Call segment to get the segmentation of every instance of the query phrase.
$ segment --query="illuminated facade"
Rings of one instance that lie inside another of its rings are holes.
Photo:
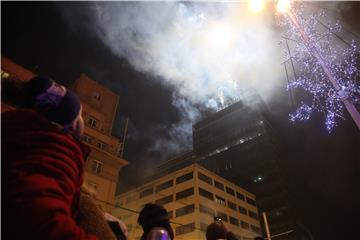
[[[111,135],[119,100],[119,96],[115,94],[111,91],[85,75],[81,75],[79,79],[74,82],[72,89],[79,97],[82,103],[85,126],[84,135],[83,139],[86,144],[91,147],[91,153],[86,163],[84,183],[90,188],[95,191],[98,204],[107,212],[111,212],[114,205],[116,187],[118,183],[118,174],[120,169],[127,164],[126,160],[122,159],[122,142]]]
[[[249,240],[261,234],[259,216],[256,206],[255,195],[230,182],[197,164],[193,164],[148,182],[142,186],[121,194],[116,197],[116,206],[113,212],[114,215],[122,219],[127,225],[129,233],[129,239],[139,240],[143,232],[142,228],[137,222],[138,214],[146,203],[155,203],[163,206],[168,210],[171,223],[175,236],[176,240],[184,239],[191,240],[197,240],[206,239],[205,234],[207,226],[214,221],[214,217],[218,216],[222,218],[225,225],[240,239]]]

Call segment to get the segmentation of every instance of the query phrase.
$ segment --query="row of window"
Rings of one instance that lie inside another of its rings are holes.
[[[94,145],[95,139],[92,137],[84,134],[83,136],[83,140],[88,143]],[[108,145],[98,140],[96,142],[96,147],[98,147],[100,149],[105,150],[105,149],[107,146]]]
[[[200,195],[212,201],[214,201],[218,204],[221,205],[226,206],[226,200],[223,198],[204,189],[200,187],[199,188],[199,195]],[[258,214],[241,206],[238,206],[234,203],[230,201],[227,201],[227,206],[231,209],[235,211],[239,211],[241,213],[245,215],[249,215],[251,218],[258,219]]]
[[[178,184],[182,183],[191,179],[193,179],[193,172],[190,172],[178,177],[175,179],[175,183]],[[169,181],[163,183],[159,185],[155,186],[155,192],[158,192],[165,189],[172,187],[174,183],[173,184],[173,180],[169,180]],[[146,189],[139,193],[139,197],[142,198],[143,198],[150,195],[154,193],[154,188],[152,187],[150,187]]]
[[[255,200],[239,192],[238,192],[231,188],[226,186],[226,187],[221,183],[215,180],[214,181],[214,186],[219,189],[225,191],[229,194],[233,196],[235,196],[239,199],[243,201],[245,201],[251,205],[256,206],[256,204]],[[171,187],[175,184],[174,183],[173,179],[167,181],[156,186],[155,187],[155,192],[158,192]],[[190,172],[176,178],[175,181],[176,184],[179,184],[189,180],[193,179],[193,172]],[[200,172],[198,172],[198,178],[203,181],[211,185],[213,185],[213,179],[210,177]],[[154,193],[154,191],[153,187],[149,187],[151,188],[146,189],[141,192],[140,193],[140,198],[142,198],[150,195]]]
[[[215,180],[214,180],[210,177],[200,172],[198,172],[198,178],[203,181],[209,184],[214,186],[219,189],[235,197],[235,196],[239,199],[248,203],[254,206],[256,206],[256,204],[255,200],[247,196],[245,197],[243,193],[238,192],[231,188],[227,186],[224,186],[224,184]]]
[[[228,218],[227,214],[223,213],[219,211],[215,212],[215,210],[211,208],[205,206],[201,204],[199,206],[199,211],[212,217],[214,217],[216,216],[221,218],[224,222],[228,222],[233,225],[238,226],[242,227],[241,228],[249,230],[249,229],[255,232],[260,233],[260,228],[259,228],[248,223],[242,220],[240,222],[237,218],[230,216]]]

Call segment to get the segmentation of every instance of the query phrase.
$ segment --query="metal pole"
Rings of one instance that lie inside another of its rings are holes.
[[[124,148],[126,138],[128,126],[128,122],[129,118],[126,118],[125,122],[125,126],[123,138],[122,144],[120,157],[123,158]]]
[[[329,80],[339,96],[341,97],[344,104],[347,110],[351,116],[360,131],[360,114],[354,105],[349,101],[347,96],[343,93],[342,94],[342,90],[335,79],[331,73],[330,69],[328,67],[325,63],[324,60],[319,51],[312,43],[311,40],[306,34],[304,30],[300,25],[297,20],[295,15],[290,11],[287,11],[287,15],[288,15],[291,21],[296,27],[299,31],[302,38],[306,44],[307,47],[309,52],[311,52],[313,56],[317,59],[319,63],[322,67]]]
[[[265,226],[266,233],[267,237],[268,240],[271,240],[271,237],[268,224],[267,219],[266,213],[264,212],[262,213]]]

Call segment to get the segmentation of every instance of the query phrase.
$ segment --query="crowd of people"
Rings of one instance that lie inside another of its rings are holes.
[[[17,108],[2,114],[2,139],[1,143],[2,151],[2,157],[5,168],[2,180],[5,185],[5,239],[71,240],[75,239],[82,240],[111,239],[125,240],[128,236],[125,224],[120,220],[108,213],[102,211],[95,203],[91,192],[83,185],[84,165],[91,150],[81,140],[84,128],[84,122],[81,115],[82,111],[81,102],[75,93],[47,77],[37,76],[22,85],[18,90]],[[138,223],[142,226],[143,232],[141,240],[165,240],[174,239],[174,235],[166,209],[156,204],[146,204],[138,216]],[[207,227],[206,240],[226,239],[231,240],[238,239],[226,227],[221,220],[216,220]]]

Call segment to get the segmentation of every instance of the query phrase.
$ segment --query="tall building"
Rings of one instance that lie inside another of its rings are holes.
[[[114,205],[116,187],[118,183],[118,174],[121,168],[127,164],[127,161],[122,158],[122,144],[121,140],[112,136],[112,130],[119,101],[119,96],[85,75],[81,75],[81,77],[74,82],[72,89],[81,99],[83,111],[82,115],[85,123],[85,127],[83,139],[86,144],[91,147],[91,153],[85,165],[85,174],[84,183],[95,191],[98,204],[106,211],[111,212]]]
[[[256,206],[256,196],[237,185],[232,183],[197,164],[193,164],[172,172],[148,182],[142,186],[121,194],[116,197],[116,206],[113,212],[114,215],[122,219],[127,225],[129,235],[129,239],[140,239],[143,231],[137,222],[138,214],[146,203],[155,203],[164,206],[168,211],[172,227],[174,229],[175,239],[199,240],[204,239],[207,226],[214,221],[215,216],[221,217],[225,225],[237,236],[239,240],[249,240],[261,234],[259,216]]]
[[[281,234],[293,230],[293,223],[290,217],[290,212],[288,202],[288,192],[281,165],[282,154],[280,140],[270,123],[265,105],[255,93],[250,98],[252,102],[239,101],[220,111],[219,111],[193,125],[193,145],[195,161],[212,171],[234,183],[240,184],[246,189],[257,195],[257,204],[259,211],[267,213],[271,235]],[[279,239],[292,239],[291,233],[279,237]],[[266,230],[263,228],[264,236]]]

